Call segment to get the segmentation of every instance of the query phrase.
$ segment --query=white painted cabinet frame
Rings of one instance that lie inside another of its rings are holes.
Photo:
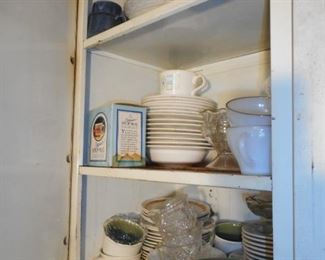
[[[288,0],[277,1],[270,0],[271,44],[271,66],[273,123],[272,130],[273,204],[273,216],[274,220],[273,224],[274,234],[274,253],[275,259],[294,259],[294,241],[293,237],[294,233],[293,218],[293,153],[294,149],[293,140],[293,110],[292,57],[292,1]],[[80,259],[80,232],[81,176],[79,173],[79,168],[82,164],[83,152],[84,101],[86,68],[86,50],[84,47],[84,41],[86,33],[87,1],[80,0],[78,6],[79,10],[78,23],[77,46],[76,71],[76,82],[74,116],[73,152],[72,159],[71,196],[70,221],[69,254],[69,260],[73,260]]]

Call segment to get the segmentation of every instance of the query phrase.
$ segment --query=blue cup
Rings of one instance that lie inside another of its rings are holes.
[[[122,23],[126,20],[125,16],[123,14],[121,6],[114,2],[108,1],[98,1],[93,4],[91,12],[88,17],[88,31],[87,38],[95,35],[106,30]]]

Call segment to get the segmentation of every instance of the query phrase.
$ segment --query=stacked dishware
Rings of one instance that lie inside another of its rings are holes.
[[[217,103],[211,99],[195,96],[206,89],[207,84],[204,77],[195,73],[181,70],[172,70],[161,73],[161,94],[144,98],[142,102],[148,109],[147,132],[147,145],[150,158],[153,162],[165,164],[193,164],[201,162],[212,147],[210,143],[202,136],[202,131],[203,117],[201,112],[207,110],[216,111],[217,107]]]
[[[123,218],[118,216],[113,216],[105,221],[104,226],[104,234],[102,246],[99,256],[94,260],[139,260],[141,256],[140,252],[143,242],[145,235],[145,230],[138,224],[130,219]]]
[[[231,127],[227,129],[227,139],[230,149],[237,160],[242,174],[253,175],[271,175],[271,102],[270,97],[256,96],[258,97],[247,97],[232,99],[226,105],[227,116]]]
[[[168,197],[159,197],[144,201],[142,204],[141,220],[141,224],[146,230],[146,235],[143,243],[142,250],[142,254],[141,259],[147,259],[147,256],[161,244],[162,240],[162,236],[157,225],[156,226],[154,218],[155,214],[155,211],[159,210],[166,201],[167,201]],[[197,219],[203,223],[209,222],[211,209],[209,205],[201,201],[197,200],[190,199],[189,202],[190,206],[194,209],[197,214]],[[207,229],[203,229],[202,239],[207,238],[207,237],[211,231],[208,224],[206,224]]]
[[[242,226],[242,231],[243,247],[244,251],[245,259],[250,260],[269,260],[273,259],[273,238],[272,223],[267,221],[263,222],[264,221],[258,221],[256,222],[248,223]]]

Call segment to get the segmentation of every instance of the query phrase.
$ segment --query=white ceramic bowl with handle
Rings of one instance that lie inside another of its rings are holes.
[[[271,100],[269,97],[259,96],[254,97],[248,97],[236,98],[231,100],[226,103],[226,109],[227,115],[229,122],[232,127],[243,126],[252,126],[267,125],[271,125]]]

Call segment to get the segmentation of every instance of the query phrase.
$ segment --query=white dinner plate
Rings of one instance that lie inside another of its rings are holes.
[[[248,249],[250,248],[244,247],[244,249],[245,253],[252,257],[256,258],[258,257],[262,257],[264,259],[273,259],[273,254],[262,253],[255,251]]]
[[[216,110],[217,108],[216,106],[200,104],[195,103],[181,102],[147,102],[149,103],[145,103],[142,105],[150,108],[153,107],[176,107],[180,108],[185,107],[189,107],[203,109],[207,109]]]
[[[170,112],[163,113],[159,112],[150,112],[147,114],[148,118],[176,118],[187,119],[202,120],[203,118],[204,117],[200,114],[198,113],[195,114],[191,113],[182,113],[174,112],[176,113]]]
[[[189,146],[181,145],[158,145],[148,144],[147,147],[152,148],[159,148],[173,150],[173,149],[178,150],[178,149],[195,150],[212,150],[212,147],[197,146],[193,146],[187,145]]]
[[[203,133],[187,133],[166,131],[162,131],[158,132],[156,131],[152,131],[147,133],[147,136],[156,137],[173,137],[171,138],[178,136],[176,137],[195,138],[204,138],[202,134]]]
[[[244,238],[245,240],[251,242],[249,243],[253,243],[257,244],[262,247],[264,246],[265,247],[273,247],[273,241],[263,239],[250,236],[249,236],[244,233],[242,233],[243,240]]]
[[[247,250],[259,252],[261,253],[273,255],[273,249],[261,248],[257,246],[252,245],[246,241],[244,242],[243,240],[243,244]]]
[[[188,109],[197,110],[216,110],[217,108],[213,106],[208,106],[196,104],[182,103],[164,102],[166,103],[150,103],[142,104],[145,106],[151,108],[159,108],[164,109],[168,108],[172,109],[172,108],[177,110],[178,109],[184,110]]]
[[[147,232],[147,236],[146,237],[151,240],[156,241],[157,241],[157,242],[162,240],[162,237],[160,232],[158,228],[157,230],[159,231],[148,230]],[[156,228],[158,227],[153,227]]]
[[[251,260],[273,260],[273,256],[272,258],[268,258],[255,255],[250,252],[245,251],[247,252],[244,253],[245,257],[244,259]]]
[[[153,248],[157,248],[161,243],[162,242],[158,243],[149,243],[146,239],[143,243],[143,246],[152,247]]]
[[[154,222],[150,217],[145,214],[142,214],[141,217],[142,219],[149,223],[154,224]]]
[[[263,241],[267,241],[268,242],[273,243],[273,237],[269,237],[263,236],[265,237],[253,234],[248,234],[244,231],[242,231],[242,234],[246,236],[249,239],[259,239]]]
[[[202,124],[190,123],[181,123],[183,122],[177,123],[178,122],[172,123],[158,123],[154,122],[156,123],[147,123],[147,126],[152,127],[162,127],[162,128],[166,127],[167,128],[171,127],[182,128],[196,128],[200,129],[202,128]]]
[[[190,133],[198,133],[202,135],[202,130],[200,129],[187,128],[171,127],[166,128],[164,127],[148,127],[147,130],[148,133],[153,134],[156,132],[171,132],[171,133],[175,132],[179,132],[183,134]]]
[[[147,141],[147,144],[150,145],[168,145],[166,146],[174,145],[189,146],[206,147],[210,147],[212,146],[208,143],[199,142],[181,141]]]
[[[160,235],[160,232],[158,227],[156,226],[150,225],[152,226],[147,225],[149,226],[146,226],[147,231],[148,229],[148,234],[149,232],[152,233],[154,235]]]
[[[189,123],[198,124],[202,125],[203,123],[203,119],[201,120],[190,119],[170,118],[151,118],[147,119],[147,122],[154,123],[176,123],[183,124]]]
[[[156,105],[145,105],[148,109],[150,111],[154,109],[157,110],[172,110],[181,111],[186,110],[199,113],[205,110],[209,110],[216,111],[216,109],[211,107],[207,107],[203,106],[193,105],[177,104],[169,103],[170,104],[166,104],[160,105],[162,104]]]
[[[149,136],[151,135],[147,136],[147,140],[152,141],[177,141],[175,140],[184,141],[199,142],[208,143],[206,139],[204,138],[195,138],[187,137],[189,138],[184,137],[174,136],[175,137],[170,136],[166,137],[156,136]]]
[[[155,249],[155,248],[144,245],[142,246],[142,250],[149,252],[150,252]]]
[[[143,247],[153,249],[157,248],[158,244],[152,244],[146,243],[144,242],[142,246]]]
[[[162,240],[161,236],[160,238],[146,236],[145,241],[148,241],[150,243],[156,244],[161,242]]]
[[[169,96],[159,95],[156,95],[152,96],[144,97],[142,100],[142,102],[154,101],[171,100],[176,100],[198,102],[206,103],[211,104],[216,104],[218,103],[213,100],[205,97],[195,96]]]
[[[169,107],[167,108],[162,109],[158,108],[159,109],[153,108],[149,108],[148,111],[148,115],[159,114],[164,114],[168,113],[173,114],[184,114],[186,115],[201,116],[202,118],[202,114],[200,112],[196,111],[189,110],[185,109],[174,109]]]
[[[162,238],[160,233],[154,232],[156,233],[150,232],[148,232],[146,238],[146,239],[150,239],[149,240],[157,242],[157,243],[162,241]]]
[[[273,233],[272,224],[269,222],[255,221],[257,222],[248,223],[244,224],[242,228],[242,232],[247,235],[250,236],[263,239],[272,240],[273,238]]]

